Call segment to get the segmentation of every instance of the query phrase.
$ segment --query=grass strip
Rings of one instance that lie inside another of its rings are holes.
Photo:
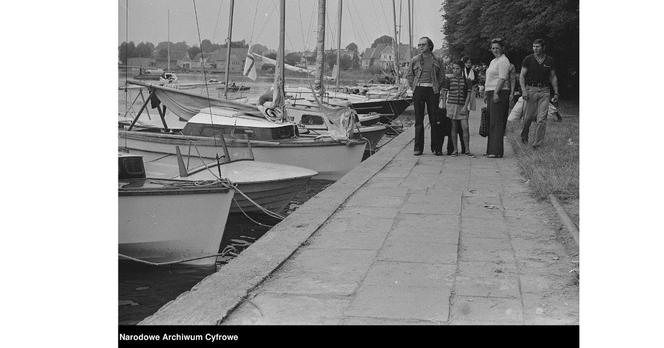
[[[533,193],[539,199],[548,199],[548,194],[553,194],[559,199],[574,222],[578,225],[579,177],[579,127],[578,102],[561,101],[559,110],[562,116],[562,122],[556,122],[556,118],[548,119],[545,139],[541,147],[535,150],[529,145],[521,144],[520,134],[522,127],[522,122],[508,122],[507,137],[514,149],[517,162]],[[535,122],[531,126],[530,140],[534,139]]]

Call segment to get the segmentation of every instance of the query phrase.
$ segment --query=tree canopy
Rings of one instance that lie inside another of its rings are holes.
[[[374,48],[378,46],[379,44],[392,45],[394,40],[391,36],[385,35],[384,35],[374,40],[374,41],[371,46],[371,48]]]
[[[453,60],[458,59],[462,56],[468,56],[477,64],[483,62],[488,64],[493,57],[489,50],[491,38],[502,37],[506,43],[506,55],[519,70],[523,57],[532,53],[532,42],[539,37],[547,42],[546,53],[554,57],[561,90],[567,89],[569,96],[575,97],[578,92],[579,18],[579,0],[442,0],[442,15],[444,22],[443,31],[446,37],[448,53]]]

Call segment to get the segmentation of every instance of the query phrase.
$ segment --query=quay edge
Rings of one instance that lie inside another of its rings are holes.
[[[383,168],[414,139],[414,127],[410,127],[384,146],[380,150],[326,189],[313,197],[269,231],[219,271],[205,278],[190,290],[182,294],[162,307],[155,313],[141,321],[138,325],[217,325],[236,307],[240,304],[255,287],[259,285],[275,271],[328,220],[341,205],[356,191]]]

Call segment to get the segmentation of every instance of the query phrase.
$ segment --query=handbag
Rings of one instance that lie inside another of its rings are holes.
[[[508,117],[507,121],[515,121],[520,120],[523,116],[525,112],[526,102],[523,98],[524,97],[520,97],[512,109]]]
[[[481,119],[479,131],[479,135],[483,137],[487,137],[489,132],[488,130],[489,128],[489,116],[488,109],[484,106],[481,110]]]

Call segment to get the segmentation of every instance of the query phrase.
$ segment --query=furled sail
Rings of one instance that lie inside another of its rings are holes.
[[[187,92],[154,84],[145,84],[138,82],[131,82],[131,83],[147,87],[153,92],[154,96],[172,112],[181,118],[188,121],[192,117],[200,112],[201,109],[211,107],[222,107],[240,111],[260,111],[256,107],[251,105],[227,100],[213,98],[209,98],[205,96]]]
[[[284,69],[295,72],[306,73],[311,75],[315,74],[315,68],[308,69],[294,66],[288,64],[284,64]],[[261,60],[264,63],[270,64],[276,66],[276,60],[257,54],[258,53],[249,52],[247,57],[251,56],[252,61],[257,58]],[[336,70],[333,70],[332,76],[323,76],[327,80],[335,80]],[[334,69],[337,69],[336,64]]]

